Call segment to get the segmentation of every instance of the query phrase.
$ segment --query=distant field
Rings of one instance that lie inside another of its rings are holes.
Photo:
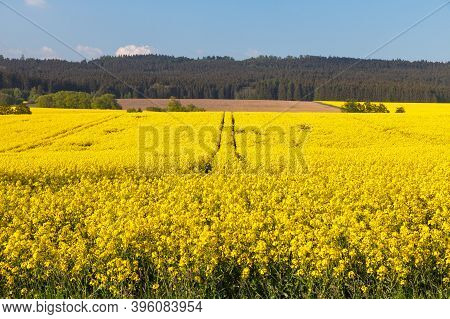
[[[183,105],[193,104],[209,111],[222,111],[245,112],[277,112],[281,111],[298,112],[340,112],[339,109],[331,106],[326,106],[319,103],[303,101],[285,101],[263,100],[231,100],[209,99],[179,99]],[[138,108],[145,109],[148,107],[166,107],[169,99],[119,99],[118,101],[123,109]]]
[[[422,114],[430,114],[430,112],[435,113],[433,114],[440,113],[448,113],[450,109],[450,103],[416,103],[394,102],[375,102],[377,103],[381,103],[385,104],[388,109],[392,112],[396,112],[395,111],[397,107],[404,107],[407,113]],[[346,103],[342,101],[318,101],[317,103],[325,104],[331,106],[337,107],[341,107]]]

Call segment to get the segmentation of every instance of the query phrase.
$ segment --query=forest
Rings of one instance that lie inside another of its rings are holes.
[[[348,58],[310,56],[287,57],[262,56],[239,61],[229,57],[208,57],[197,59],[159,55],[138,56],[118,57],[106,56],[92,61],[71,62],[62,60],[10,59],[0,56],[0,89],[19,89],[23,94],[23,98],[62,91],[78,91],[97,95],[112,94],[117,98],[168,98],[172,96],[180,98],[299,100],[355,100],[419,102],[450,102],[450,63],[419,61],[414,62],[399,60],[368,60]]]

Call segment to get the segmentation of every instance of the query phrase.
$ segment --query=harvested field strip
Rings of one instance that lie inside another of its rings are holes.
[[[291,101],[269,100],[235,100],[213,99],[180,99],[180,102],[184,105],[193,104],[199,107],[203,108],[207,111],[224,112],[305,112],[315,112],[338,113],[342,111],[337,107],[308,101]],[[123,109],[135,109],[140,108],[144,110],[149,107],[156,107],[165,108],[168,103],[168,99],[119,99],[118,101]]]

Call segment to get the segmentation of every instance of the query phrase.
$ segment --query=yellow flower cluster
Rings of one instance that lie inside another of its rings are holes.
[[[271,113],[191,113],[183,114],[155,113],[129,114],[122,112],[35,110],[31,116],[4,116],[0,120],[0,165],[0,292],[3,297],[247,297],[391,297],[401,296],[450,297],[450,109],[446,112],[422,112],[418,114],[338,114],[304,113],[279,115]],[[289,166],[290,153],[295,147],[297,166]],[[166,160],[170,164],[163,166],[155,158]]]

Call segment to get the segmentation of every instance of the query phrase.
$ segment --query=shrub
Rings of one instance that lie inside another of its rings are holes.
[[[28,114],[32,114],[32,113],[29,107],[23,104],[21,105],[14,105],[4,106],[0,106],[0,115],[11,115]]]
[[[398,106],[395,112],[396,113],[405,113],[406,112],[404,108],[405,107],[400,106],[399,108]]]
[[[153,112],[165,112],[166,110],[162,108],[158,107],[148,107],[147,106],[146,111]]]
[[[362,113],[362,108],[361,104],[354,101],[349,101],[345,103],[343,107],[342,107],[344,112],[353,113]]]
[[[176,97],[171,97],[168,103],[167,107],[167,111],[170,112],[183,112],[184,109],[180,101],[176,99],[174,98]]]
[[[32,114],[31,110],[30,109],[27,105],[23,104],[13,107],[15,108],[15,114]]]
[[[206,109],[200,108],[198,107],[193,104],[190,104],[186,106],[186,112],[204,112],[205,110]]]
[[[174,97],[171,97],[168,103],[167,107],[167,111],[170,112],[201,112],[205,111],[205,110],[196,106],[192,104],[187,105],[186,107],[181,104],[181,102]]]
[[[128,109],[127,112],[130,113],[142,113],[142,109],[140,108],[136,109],[134,108],[130,108],[132,109]]]
[[[0,106],[0,115],[7,115],[12,114],[12,107],[8,105],[9,106],[4,105],[6,106]]]
[[[345,103],[343,107],[342,107],[344,112],[353,113],[389,113],[389,111],[385,105],[381,103],[377,104],[369,102],[361,103],[353,101],[349,101]]]

